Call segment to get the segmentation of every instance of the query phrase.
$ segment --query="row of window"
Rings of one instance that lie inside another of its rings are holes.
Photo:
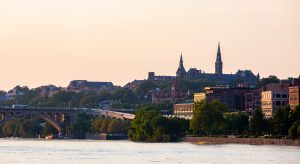
[[[288,98],[288,94],[286,93],[273,93],[272,96],[272,98]],[[271,95],[269,94],[262,94],[262,98],[271,98]]]
[[[193,111],[192,110],[186,111],[176,111],[175,109],[174,113],[193,113]]]

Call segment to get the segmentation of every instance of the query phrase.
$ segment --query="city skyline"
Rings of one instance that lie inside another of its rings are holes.
[[[299,12],[300,2],[293,0],[261,1],[226,1],[222,0],[197,2],[192,0],[186,1],[138,1],[134,0],[127,2],[114,0],[109,2],[99,1],[91,1],[87,3],[83,1],[43,1],[31,0],[26,2],[18,0],[1,0],[0,5],[0,55],[2,63],[0,89],[6,91],[17,85],[26,85],[31,88],[51,84],[65,87],[71,80],[84,79],[91,81],[109,81],[122,86],[135,79],[147,79],[147,72],[155,72],[159,75],[175,75],[181,51],[184,59],[184,67],[189,68],[195,67],[209,73],[214,73],[214,65],[218,41],[221,43],[223,66],[223,73],[235,73],[239,69],[250,69],[255,74],[259,73],[263,77],[270,75],[275,75],[282,79],[289,77],[298,77],[300,68],[298,62],[300,58],[300,25]]]

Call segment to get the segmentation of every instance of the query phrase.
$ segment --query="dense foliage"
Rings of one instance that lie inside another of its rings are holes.
[[[292,138],[300,138],[300,107],[299,105],[295,111],[291,111],[289,107],[280,108],[276,109],[272,117],[267,119],[264,116],[261,110],[255,110],[252,114],[237,112],[239,113],[224,113],[226,108],[218,101],[208,102],[202,101],[204,102],[198,102],[194,104],[194,115],[190,123],[190,128],[194,134],[201,135],[228,135],[230,134],[246,136],[257,136],[266,135],[275,138],[287,137]]]
[[[270,77],[260,79],[257,84],[257,87],[260,88],[263,86],[264,86],[268,84],[275,83],[279,83],[280,82],[280,78],[279,80],[276,76],[272,75],[268,76]]]
[[[2,125],[0,132],[0,136],[5,137],[14,137],[31,138],[35,138],[39,136],[46,136],[52,134],[56,134],[57,132],[51,125],[47,124],[46,123],[44,127],[40,124],[44,122],[43,120],[35,118],[26,117],[24,118],[12,118],[4,123],[4,125]]]
[[[218,101],[214,101],[210,103],[203,101],[199,102],[194,103],[194,115],[190,123],[190,129],[194,131],[193,132],[197,134],[200,133],[208,135],[211,135],[213,131],[219,131],[221,127],[224,122],[223,114],[226,110],[226,107]]]
[[[159,113],[158,108],[151,106],[145,106],[140,108],[137,112],[135,116],[135,118],[132,122],[128,132],[128,136],[130,140],[136,141],[157,142],[164,142],[175,141],[179,138],[177,137],[184,135],[188,127],[186,122],[185,120],[175,119],[169,119],[164,117]]]

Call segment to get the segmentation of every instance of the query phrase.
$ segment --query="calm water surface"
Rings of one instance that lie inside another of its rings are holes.
[[[126,164],[133,163],[168,163],[172,164],[179,163],[198,163],[257,163],[255,164],[264,163],[300,163],[300,147],[282,146],[264,146],[242,145],[235,144],[217,145],[196,145],[188,143],[135,143],[127,141],[103,141],[81,140],[54,140],[50,141],[42,140],[0,139],[0,163],[49,163],[53,164],[58,163],[122,163]]]

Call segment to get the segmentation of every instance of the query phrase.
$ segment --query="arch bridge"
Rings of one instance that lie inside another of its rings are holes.
[[[29,115],[41,118],[43,119],[54,127],[58,132],[62,132],[62,123],[67,119],[71,122],[75,121],[77,116],[81,113],[83,113],[97,117],[103,117],[101,116],[110,117],[121,119],[126,119],[130,120],[136,117],[132,114],[118,112],[103,110],[98,109],[78,108],[58,108],[54,107],[34,108],[25,108],[21,109],[9,108],[2,107],[1,109],[0,107],[0,127],[8,120],[15,117],[25,116]]]

